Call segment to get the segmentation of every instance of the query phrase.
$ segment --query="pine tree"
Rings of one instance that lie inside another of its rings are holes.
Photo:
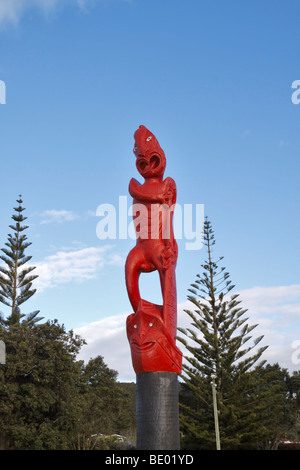
[[[4,326],[8,327],[15,324],[19,324],[22,318],[29,326],[41,319],[37,317],[39,310],[26,315],[21,313],[20,306],[34,295],[37,290],[32,288],[32,282],[39,276],[31,274],[35,267],[33,266],[23,267],[33,256],[25,256],[25,251],[32,243],[27,241],[27,237],[23,232],[29,227],[21,224],[28,218],[23,215],[25,208],[21,206],[23,202],[20,194],[18,201],[18,206],[14,208],[15,213],[11,216],[16,224],[8,226],[13,230],[13,234],[8,234],[8,241],[4,244],[9,248],[2,248],[1,250],[4,254],[0,254],[0,259],[4,262],[6,266],[0,266],[0,302],[10,307],[10,314],[6,320],[0,316],[0,323]]]
[[[265,423],[259,422],[259,414],[266,413],[268,393],[264,392],[264,396],[258,396],[259,371],[263,366],[265,361],[256,364],[267,346],[257,348],[263,336],[253,339],[251,333],[257,325],[249,325],[245,309],[241,308],[238,294],[231,295],[230,291],[235,287],[231,282],[229,274],[224,267],[218,267],[223,257],[213,261],[214,233],[210,222],[206,217],[203,234],[208,257],[202,266],[203,272],[190,287],[188,298],[195,308],[194,311],[184,310],[192,320],[192,328],[178,329],[184,335],[178,338],[187,350],[183,367],[184,379],[180,401],[181,411],[181,428],[186,437],[198,447],[214,448],[215,440],[211,382],[211,374],[216,375],[221,443],[223,447],[236,446],[243,442],[254,442],[263,438],[266,430]]]

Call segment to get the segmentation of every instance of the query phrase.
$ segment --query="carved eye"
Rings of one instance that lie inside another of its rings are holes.
[[[145,140],[150,141],[152,138],[152,136],[147,136],[149,137]]]

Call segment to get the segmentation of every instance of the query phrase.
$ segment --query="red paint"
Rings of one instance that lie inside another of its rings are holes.
[[[176,185],[173,179],[169,177],[163,179],[166,163],[165,155],[154,135],[144,126],[140,126],[134,135],[135,140],[134,151],[137,169],[145,181],[142,185],[136,179],[131,179],[129,186],[129,192],[133,198],[133,215],[137,239],[135,247],[129,253],[126,262],[125,269],[126,285],[129,298],[134,311],[127,319],[127,334],[130,345],[133,365],[136,375],[142,372],[165,371],[181,373],[182,354],[176,346],[177,316],[177,300],[175,271],[178,252],[177,244],[173,232],[173,216],[176,200]],[[163,300],[163,305],[159,306],[141,299],[139,288],[139,277],[142,272],[151,272],[156,270],[159,274]]]

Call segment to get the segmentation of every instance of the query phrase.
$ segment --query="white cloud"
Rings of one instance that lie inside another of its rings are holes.
[[[117,370],[119,375],[118,380],[123,381],[135,381],[135,374],[132,367],[130,349],[126,334],[126,318],[131,312],[126,313],[105,318],[76,329],[75,333],[79,335],[86,340],[87,345],[83,346],[78,358],[87,361],[91,358],[95,357],[99,355],[103,357],[106,364],[112,369]]]
[[[41,224],[55,223],[59,223],[67,221],[71,221],[77,219],[79,216],[72,211],[64,210],[60,210],[50,209],[52,210],[47,210],[43,211],[40,215],[42,218]]]
[[[70,282],[80,282],[95,278],[100,270],[106,265],[119,265],[120,261],[120,257],[114,252],[112,246],[107,245],[100,247],[89,247],[77,250],[69,251],[60,251],[45,258],[43,261],[33,263],[36,267],[35,273],[39,276],[35,281],[35,288],[40,292],[46,289],[58,286]]]
[[[269,345],[262,357],[272,364],[278,362],[280,366],[292,370],[299,370],[299,365],[293,364],[292,359],[293,350],[292,347],[293,341],[300,340],[300,330],[299,326],[300,310],[300,284],[296,284],[289,286],[263,287],[259,286],[237,292],[239,293],[240,307],[247,310],[245,317],[249,318],[248,324],[251,325],[259,324],[253,331],[252,335],[253,339],[264,334],[263,340],[259,343],[258,347]],[[189,316],[181,312],[185,308],[193,310],[192,304],[186,301],[179,310],[178,321],[179,326],[186,328],[188,326]]]
[[[66,5],[74,6],[78,8],[83,11],[85,11],[90,7],[94,6],[102,0],[0,0],[0,24],[5,23],[12,23],[17,24],[20,20],[26,11],[32,9],[36,9],[41,11],[45,14],[48,14],[54,11],[59,7],[60,8]],[[130,3],[130,0],[121,0],[129,3]]]
[[[0,0],[0,23],[7,22],[17,23],[26,10],[33,8],[37,8],[41,10],[46,13],[54,9],[58,3],[58,0]]]
[[[259,346],[270,345],[262,357],[272,364],[278,362],[281,367],[285,367],[291,371],[299,369],[299,364],[293,363],[293,342],[300,340],[299,322],[300,310],[300,284],[289,286],[267,287],[256,287],[238,292],[240,293],[241,307],[248,309],[249,325],[258,324],[257,328],[253,330],[253,338],[264,335],[263,339]],[[88,342],[82,349],[79,358],[85,360],[98,355],[102,356],[109,367],[118,371],[120,381],[135,381],[135,374],[132,367],[129,345],[126,334],[126,318],[128,314],[122,314],[102,319],[76,329],[76,333],[82,336]],[[187,301],[178,305],[178,327],[190,327],[190,319],[183,309],[193,309],[192,303]]]
[[[291,370],[299,370],[299,364],[294,364],[292,358],[293,352],[292,345],[295,340],[300,340],[299,317],[300,319],[300,284],[294,284],[296,285],[271,287],[255,287],[251,289],[244,290],[240,292],[240,297],[243,307],[248,308],[249,323],[254,324],[258,323],[257,327],[254,331],[256,336],[264,334],[263,345],[270,345],[263,356],[271,363],[278,362],[281,366]]]

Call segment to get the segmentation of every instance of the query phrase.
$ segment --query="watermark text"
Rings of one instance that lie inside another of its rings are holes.
[[[296,105],[300,103],[300,80],[296,80],[292,82],[291,88],[296,90],[293,92],[291,97],[292,103]]]
[[[294,340],[291,347],[295,350],[292,355],[291,360],[294,365],[300,364],[300,340]]]
[[[6,104],[6,85],[4,81],[0,80],[0,104]]]
[[[97,225],[96,230],[97,237],[102,240],[109,239],[130,239],[135,240],[137,236],[141,239],[158,239],[156,238],[170,239],[174,233],[175,239],[180,240],[185,239],[185,250],[201,250],[203,243],[204,204],[185,204],[182,206],[177,203],[171,206],[164,204],[151,204],[151,207],[142,203],[129,205],[127,196],[119,196],[119,201],[117,209],[113,204],[108,203],[99,205],[96,211],[96,216],[101,218]]]

